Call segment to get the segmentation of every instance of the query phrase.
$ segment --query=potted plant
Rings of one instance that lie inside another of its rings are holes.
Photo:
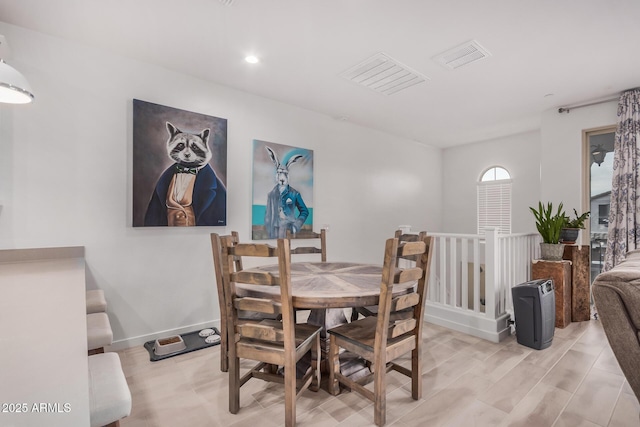
[[[585,229],[585,222],[589,217],[591,211],[584,212],[580,216],[574,208],[574,218],[564,215],[564,222],[563,227],[561,231],[560,241],[565,244],[575,244],[577,240],[580,229]]]
[[[540,244],[541,248],[541,258],[544,260],[562,260],[564,249],[564,244],[560,243],[560,234],[565,222],[565,217],[562,204],[561,202],[554,213],[552,202],[547,202],[546,208],[540,201],[538,209],[530,208],[536,220],[536,227],[543,240]]]

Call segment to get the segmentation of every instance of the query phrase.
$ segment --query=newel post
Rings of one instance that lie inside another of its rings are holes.
[[[499,259],[498,229],[493,227],[485,229],[485,311],[486,315],[492,319],[496,319],[497,304],[499,292],[498,286],[499,270],[500,266]]]
[[[399,229],[401,230],[402,234],[409,234],[411,231],[411,225],[399,225],[398,228]]]

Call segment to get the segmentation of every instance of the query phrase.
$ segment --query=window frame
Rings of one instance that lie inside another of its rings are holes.
[[[500,234],[511,234],[512,226],[512,186],[513,180],[508,170],[501,166],[496,165],[488,168],[483,171],[477,183],[477,234],[484,234],[487,228],[497,228]],[[504,171],[510,178],[496,179],[498,170]],[[493,179],[484,179],[487,174],[493,170]]]

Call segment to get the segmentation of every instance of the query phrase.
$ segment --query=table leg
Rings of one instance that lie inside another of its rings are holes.
[[[343,309],[339,308],[335,308],[333,309],[312,309],[307,321],[309,324],[322,327],[322,330],[320,334],[321,338],[321,343],[322,359],[323,361],[327,359],[329,348],[329,338],[326,331],[331,328],[337,326],[347,323],[347,320]]]
[[[329,373],[328,359],[330,340],[327,330],[343,324],[348,323],[343,308],[333,308],[331,309],[312,309],[307,321],[310,324],[322,327],[320,343],[321,347],[321,371],[324,378],[328,378],[325,374]],[[344,353],[340,355],[341,373],[354,379],[366,375],[370,372],[365,362],[361,359],[349,354]]]

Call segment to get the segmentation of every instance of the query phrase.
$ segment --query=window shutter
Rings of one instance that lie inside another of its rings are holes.
[[[511,187],[512,185],[510,180],[483,182],[478,184],[478,189],[477,200],[478,204],[477,208],[478,216],[478,234],[484,234],[486,227],[496,227],[501,234],[511,234]]]

